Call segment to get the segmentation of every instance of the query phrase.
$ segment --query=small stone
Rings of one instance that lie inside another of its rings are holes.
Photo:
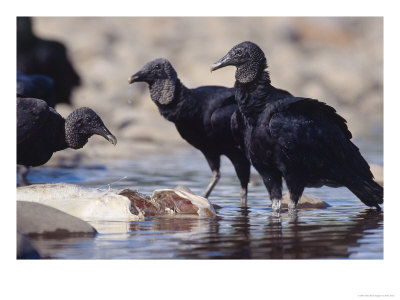
[[[329,204],[319,199],[303,194],[299,200],[298,204],[298,208],[300,209],[305,208],[317,208],[321,209],[322,208],[326,208],[330,206]],[[283,196],[282,204],[282,208],[288,208],[288,204],[290,199],[290,194],[286,192]]]

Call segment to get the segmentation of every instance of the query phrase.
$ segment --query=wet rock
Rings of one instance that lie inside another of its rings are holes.
[[[65,213],[57,209],[42,204],[22,201],[17,201],[17,231],[27,236],[32,236],[43,235],[55,237],[63,237],[72,235],[79,236],[86,235],[93,236],[96,234],[96,230],[86,222],[80,219]]]
[[[18,232],[17,233],[17,259],[36,259],[41,258],[40,254],[38,252],[27,237],[22,234]]]
[[[86,235],[82,236],[71,235],[67,237],[57,237],[42,235],[35,236],[29,237],[30,241],[35,248],[43,259],[60,258],[65,258],[65,249],[73,249],[77,247],[79,248],[84,243],[92,243],[94,240],[93,236]],[[101,232],[97,229],[96,227],[97,232]],[[122,223],[120,222],[114,222],[117,223]]]
[[[382,166],[374,164],[370,164],[370,168],[372,173],[373,173],[374,179],[376,182],[382,186],[384,185],[384,171]]]
[[[307,208],[316,208],[320,209],[322,208],[326,208],[330,206],[329,204],[319,199],[303,194],[299,200],[298,204],[298,208],[300,209]],[[286,192],[283,196],[282,205],[283,208],[288,208],[288,204],[290,199],[290,194]]]

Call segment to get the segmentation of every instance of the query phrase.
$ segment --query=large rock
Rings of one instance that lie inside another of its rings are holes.
[[[41,258],[40,254],[38,252],[35,248],[31,243],[29,239],[22,234],[18,232],[17,233],[17,259],[36,259]]]
[[[80,236],[93,236],[97,233],[95,229],[85,221],[65,213],[59,210],[42,204],[22,201],[17,201],[17,232],[21,233],[27,236],[31,236],[44,235],[53,237]]]

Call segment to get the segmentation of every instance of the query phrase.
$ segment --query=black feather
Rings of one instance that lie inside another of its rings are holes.
[[[297,203],[305,187],[326,185],[331,186],[345,186],[350,190],[364,203],[369,206],[374,206],[380,209],[379,204],[383,203],[383,188],[375,182],[369,166],[360,153],[358,148],[350,141],[352,135],[347,126],[345,119],[336,113],[335,109],[322,102],[306,98],[294,97],[287,92],[276,88],[271,85],[269,73],[265,71],[266,61],[264,54],[258,46],[250,42],[244,42],[232,48],[219,62],[212,65],[218,68],[228,65],[236,66],[235,99],[238,104],[241,116],[235,118],[238,120],[232,123],[238,138],[242,138],[242,146],[251,162],[262,177],[270,195],[270,199],[282,199],[282,177],[286,181],[293,203]]]
[[[42,75],[36,74],[28,75],[18,72],[17,73],[17,95],[21,97],[28,98],[35,98],[43,100],[51,107],[54,108],[55,104],[54,89],[54,80],[49,77]]]
[[[54,152],[69,148],[77,149],[83,147],[92,135],[97,134],[107,138],[115,144],[115,139],[107,129],[98,115],[92,110],[88,108],[80,108],[71,113],[66,120],[60,115],[43,100],[32,98],[23,98],[17,97],[17,164],[21,164],[27,166],[37,166],[45,164],[51,157]]]
[[[149,84],[151,98],[158,108],[161,115],[170,121],[174,123],[181,137],[203,153],[212,171],[219,173],[220,165],[220,156],[225,155],[230,159],[234,166],[242,187],[247,191],[250,171],[250,164],[234,139],[231,129],[231,118],[237,108],[234,98],[234,89],[218,86],[204,86],[192,89],[186,88],[178,78],[176,72],[168,60],[164,59],[157,59],[148,63],[138,72],[132,76],[130,82],[142,81]]]

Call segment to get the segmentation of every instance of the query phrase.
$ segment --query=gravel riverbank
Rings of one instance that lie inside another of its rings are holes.
[[[178,134],[173,124],[163,119],[150,99],[147,84],[138,84],[133,87],[128,85],[127,79],[147,62],[158,57],[165,57],[171,61],[183,83],[190,88],[205,85],[215,85],[234,86],[233,68],[211,74],[208,66],[235,44],[244,40],[255,41],[266,53],[273,85],[289,91],[295,95],[316,98],[331,105],[348,120],[349,127],[355,137],[362,137],[372,134],[383,135],[383,18],[352,18],[348,17],[332,18],[308,18],[254,17],[250,18],[124,17],[34,17],[33,21],[34,31],[42,38],[61,41],[67,46],[69,56],[82,79],[82,85],[74,91],[72,102],[73,106],[59,105],[55,108],[65,117],[76,107],[89,106],[101,116],[107,126],[118,138],[117,146],[113,147],[100,137],[93,137],[83,149],[62,151],[55,154],[47,165],[68,164],[84,161],[122,158],[127,159],[173,151],[190,147]]]

